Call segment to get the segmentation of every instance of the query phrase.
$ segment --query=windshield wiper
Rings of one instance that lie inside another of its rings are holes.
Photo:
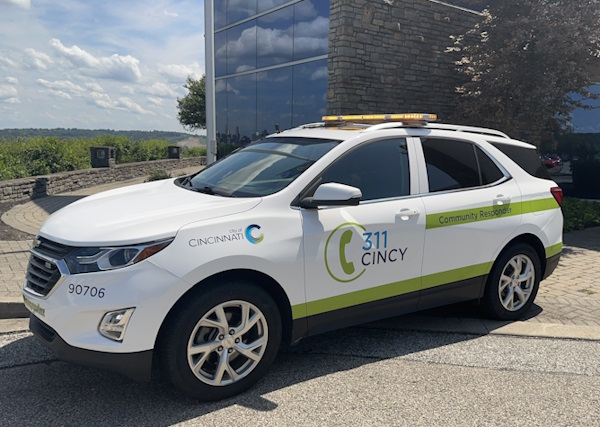
[[[191,190],[205,194],[212,195],[216,195],[226,197],[233,197],[231,193],[229,193],[222,191],[217,190],[212,186],[206,185],[203,187],[190,187]]]

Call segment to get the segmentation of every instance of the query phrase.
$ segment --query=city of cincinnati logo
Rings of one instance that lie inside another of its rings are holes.
[[[189,247],[198,247],[214,245],[216,244],[233,242],[245,240],[253,244],[257,244],[263,241],[264,235],[258,232],[261,228],[259,225],[253,224],[245,228],[233,228],[224,233],[221,233],[213,235],[190,239],[188,243]]]
[[[346,283],[354,281],[361,277],[368,269],[382,267],[388,264],[404,261],[409,247],[400,247],[389,244],[388,239],[392,239],[387,230],[368,231],[363,225],[353,222],[347,222],[338,226],[330,233],[325,244],[324,259],[328,274],[335,280],[342,283]]]
[[[255,236],[259,233],[253,233],[254,230],[260,230],[260,226],[255,224],[251,224],[253,225],[248,226],[245,231],[246,239],[253,244],[257,244],[263,241],[264,236],[261,232],[258,236]]]

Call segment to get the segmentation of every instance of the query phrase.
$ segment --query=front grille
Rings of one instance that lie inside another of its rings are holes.
[[[61,277],[61,271],[54,260],[62,260],[71,252],[76,248],[51,241],[42,237],[38,237],[35,245],[31,253],[27,270],[25,288],[38,295],[42,296],[46,296],[50,293]]]
[[[32,253],[30,256],[26,278],[26,288],[42,296],[47,296],[52,289],[56,284],[60,278],[61,274],[56,264],[45,260]]]
[[[42,237],[38,237],[39,245],[35,246],[35,251],[52,259],[58,260],[62,259],[72,251],[76,248],[58,243],[49,240]]]

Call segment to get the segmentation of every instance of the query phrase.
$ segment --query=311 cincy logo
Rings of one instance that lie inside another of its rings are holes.
[[[391,238],[387,230],[368,231],[362,224],[348,222],[340,225],[331,232],[326,242],[324,255],[326,268],[330,276],[335,280],[342,283],[347,283],[358,279],[369,269],[383,266],[389,263],[403,262],[408,248],[397,247],[387,240]]]

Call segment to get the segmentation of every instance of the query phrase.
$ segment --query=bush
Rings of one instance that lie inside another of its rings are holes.
[[[572,163],[571,167],[573,183],[577,192],[585,196],[593,197],[600,196],[600,160],[592,159],[588,160],[580,160]]]
[[[87,138],[60,139],[52,137],[35,137],[27,139],[18,138],[0,139],[0,180],[13,179],[59,172],[91,168],[90,147],[95,146],[110,146],[115,147],[117,164],[124,163],[148,161],[168,158],[168,147],[173,144],[166,141],[156,139],[137,141],[133,141],[123,136],[106,135],[101,137]],[[203,147],[183,149],[183,157],[195,157],[205,155],[207,150]]]
[[[184,147],[182,153],[182,157],[186,158],[191,157],[197,157],[206,156],[207,151],[206,147]]]
[[[170,173],[164,170],[160,169],[156,170],[151,171],[149,178],[147,182],[160,180],[167,179],[172,177]]]
[[[592,202],[575,198],[565,197],[563,201],[562,208],[564,219],[564,224],[563,231],[565,232],[587,228],[589,227],[600,226],[600,203]]]

